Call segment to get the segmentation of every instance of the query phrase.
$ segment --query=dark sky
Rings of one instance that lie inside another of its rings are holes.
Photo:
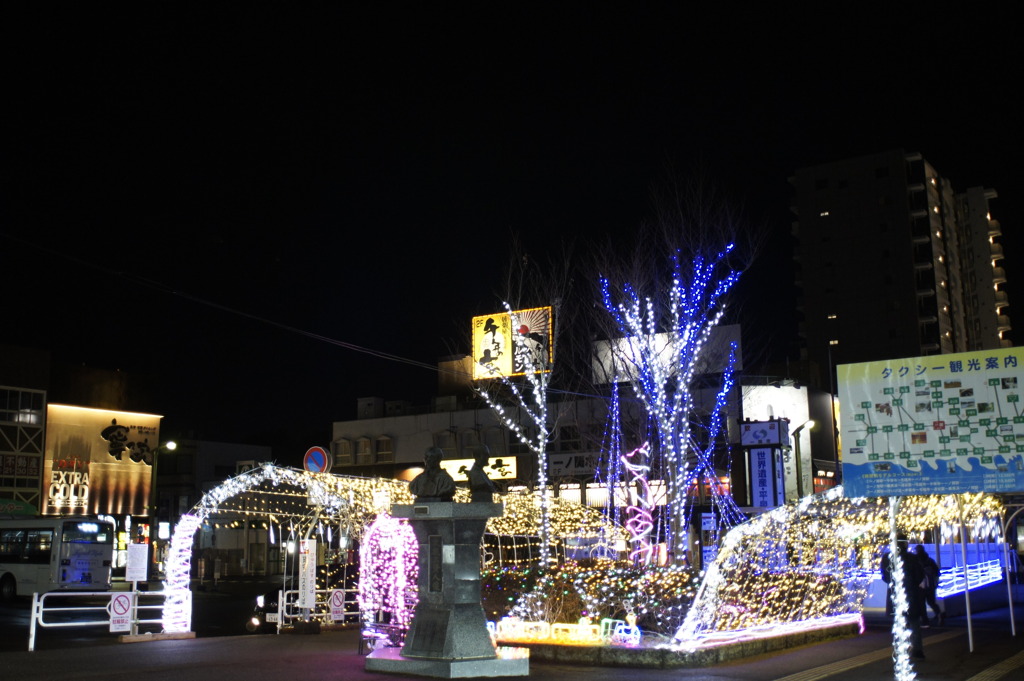
[[[352,418],[357,396],[428,397],[437,377],[423,368],[371,356],[284,327],[429,364],[462,348],[470,317],[500,308],[499,283],[513,233],[535,252],[568,237],[587,243],[608,233],[629,233],[651,213],[650,189],[700,172],[773,236],[742,289],[745,328],[783,320],[769,335],[772,355],[784,354],[792,329],[788,176],[802,166],[895,148],[920,152],[959,189],[983,184],[1000,192],[992,213],[1003,223],[1012,304],[1016,232],[1021,219],[1021,141],[1016,89],[1023,76],[1011,17],[996,7],[972,16],[851,5],[814,15],[730,8],[694,11],[684,2],[665,7],[565,5],[402,3],[383,8],[206,5],[144,4],[137,7],[4,10],[5,78],[4,175],[0,198],[0,285],[6,304],[0,342],[49,348],[58,361],[156,376],[162,389],[152,409],[166,415],[164,433],[194,427],[206,438],[272,443],[281,462],[313,444],[328,444],[331,420]]]

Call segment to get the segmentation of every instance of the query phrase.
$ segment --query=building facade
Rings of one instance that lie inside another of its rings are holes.
[[[991,218],[988,202],[997,196],[992,189],[972,188],[960,193],[919,154],[896,150],[800,169],[789,180],[795,190],[793,234],[796,242],[797,284],[800,294],[802,357],[815,366],[823,388],[833,390],[832,378],[836,364],[1009,347],[1007,307],[999,223]]]

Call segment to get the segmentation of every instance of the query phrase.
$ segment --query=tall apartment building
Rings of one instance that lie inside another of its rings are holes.
[[[972,188],[960,194],[919,154],[896,150],[800,169],[789,179],[795,190],[793,234],[796,242],[797,284],[800,294],[802,356],[817,368],[822,387],[830,388],[832,372],[837,364],[978,350],[1010,346],[1006,292],[1000,289],[1005,281],[999,223],[989,215],[989,201],[997,196],[992,189]]]

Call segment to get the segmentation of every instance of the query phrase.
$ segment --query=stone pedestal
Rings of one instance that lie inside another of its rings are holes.
[[[488,519],[503,514],[503,504],[483,503],[428,502],[408,505],[392,505],[391,517],[408,519],[419,544],[418,602],[401,652],[385,649],[372,652],[367,659],[366,670],[448,678],[465,677],[529,675],[528,652],[518,649],[497,651],[491,640],[481,602],[480,565],[480,544]]]

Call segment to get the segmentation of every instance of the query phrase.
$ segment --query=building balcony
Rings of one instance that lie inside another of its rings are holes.
[[[1011,330],[1010,319],[1007,315],[997,315],[997,330],[1003,332]]]
[[[988,235],[991,237],[997,237],[1002,235],[1001,227],[1000,223],[996,220],[989,219],[989,226]]]
[[[1003,248],[1001,244],[997,243],[991,243],[990,246],[990,251],[992,259],[1001,259],[1004,257]]]
[[[1004,268],[1000,267],[993,267],[993,283],[998,284],[1006,282],[1006,274]]]
[[[994,300],[997,310],[1008,305],[1009,305],[1007,292],[1003,291],[994,291]]]

